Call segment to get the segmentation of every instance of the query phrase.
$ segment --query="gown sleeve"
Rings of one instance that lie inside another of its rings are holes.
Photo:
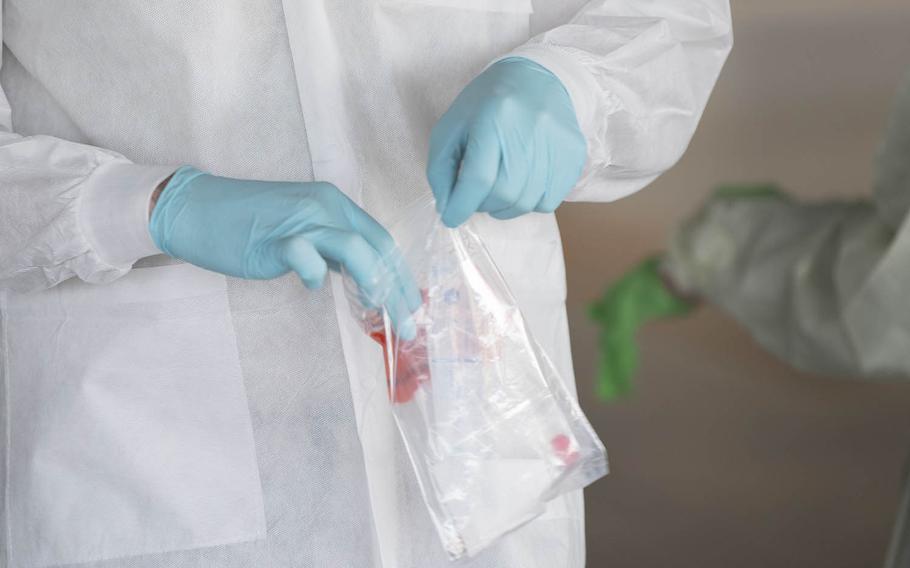
[[[732,24],[728,0],[595,0],[588,3],[567,23],[540,34],[508,55],[528,58],[547,68],[561,80],[571,96],[588,148],[588,160],[582,177],[567,199],[571,201],[613,201],[640,190],[677,162],[687,147],[732,45]]]
[[[109,282],[125,274],[138,258],[159,253],[150,236],[147,222],[149,198],[156,186],[174,171],[174,167],[135,164],[113,151],[48,136],[22,136],[13,131],[12,108],[0,87],[0,290],[5,288],[23,291],[48,288],[74,276],[90,283]]]

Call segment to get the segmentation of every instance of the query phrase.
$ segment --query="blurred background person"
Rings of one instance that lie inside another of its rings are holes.
[[[908,385],[831,382],[827,375],[895,375],[878,342],[866,342],[868,357],[853,357],[834,341],[855,332],[834,332],[843,319],[837,301],[813,301],[856,293],[860,281],[884,263],[894,270],[895,235],[902,219],[900,173],[887,167],[889,151],[881,155],[875,202],[869,199],[873,148],[880,139],[890,98],[909,59],[906,7],[893,2],[864,4],[805,2],[733,7],[739,42],[700,133],[673,179],[657,182],[655,194],[632,197],[597,220],[604,237],[590,224],[592,213],[569,207],[560,213],[568,248],[583,232],[591,247],[569,254],[570,308],[580,377],[594,375],[595,346],[591,327],[581,321],[585,295],[595,295],[599,275],[625,289],[633,307],[606,309],[619,328],[635,331],[635,317],[688,312],[691,293],[698,293],[749,324],[764,346],[821,376],[799,374],[761,352],[735,324],[708,308],[692,318],[650,327],[641,334],[642,362],[634,396],[625,403],[589,411],[611,449],[615,469],[611,487],[590,489],[588,520],[592,562],[622,561],[624,566],[652,566],[671,561],[681,566],[880,565],[890,534],[910,430]],[[738,313],[718,297],[718,288],[702,289],[705,266],[697,263],[697,283],[664,280],[654,260],[621,278],[620,273],[663,244],[663,229],[702,204],[706,190],[728,180],[764,180],[771,177],[787,188],[789,197],[763,185],[717,195],[669,250],[689,250],[695,258],[731,267],[722,287],[739,307]],[[901,322],[883,318],[853,302],[862,337],[885,336]],[[888,138],[892,164],[904,164],[907,147],[900,148],[901,127],[891,126]],[[889,284],[881,281],[862,291],[865,306],[872,306]],[[795,300],[775,311],[757,298],[781,298]],[[766,208],[764,232],[756,214],[733,213]],[[717,239],[718,221],[737,238]],[[619,380],[601,389],[608,394],[623,389]],[[795,257],[814,258],[811,272]],[[803,204],[809,197],[838,203]],[[795,273],[806,294],[794,292]],[[597,269],[589,261],[594,254],[602,261]],[[845,35],[864,39],[847,45]],[[890,560],[901,566],[896,547]]]
[[[604,325],[599,391],[605,399],[626,392],[636,364],[634,334],[645,321],[689,312],[701,299],[720,307],[748,330],[761,346],[801,370],[836,376],[910,380],[910,240],[905,220],[910,203],[910,80],[901,90],[878,162],[874,200],[801,202],[771,186],[723,188],[677,232],[665,253],[649,258],[614,284],[592,309],[592,315]],[[909,501],[906,488],[887,566],[910,566],[910,535],[904,535]]]

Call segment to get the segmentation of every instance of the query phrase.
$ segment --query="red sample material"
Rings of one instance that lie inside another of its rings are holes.
[[[578,459],[580,457],[578,451],[571,449],[571,439],[563,433],[555,436],[551,441],[551,445],[554,452],[566,466],[572,466]]]
[[[426,336],[425,330],[419,328],[416,339],[408,341],[400,340],[393,332],[391,344],[395,350],[396,358],[390,358],[388,350],[390,345],[386,340],[386,335],[384,331],[375,331],[369,334],[371,338],[382,346],[388,387],[390,399],[395,403],[405,403],[411,400],[421,384],[429,382],[430,375],[427,357]],[[392,387],[392,371],[389,367],[390,361],[395,363],[395,378],[394,393]]]

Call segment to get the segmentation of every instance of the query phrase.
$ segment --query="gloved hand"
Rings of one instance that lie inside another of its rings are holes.
[[[150,232],[155,243],[164,253],[209,270],[232,276],[251,279],[272,279],[293,270],[308,288],[318,288],[323,284],[328,268],[346,270],[354,279],[367,301],[377,306],[385,305],[401,337],[414,337],[415,327],[409,315],[421,305],[420,292],[405,266],[400,262],[394,240],[382,226],[330,183],[275,182],[243,180],[213,176],[190,167],[182,167],[175,172],[158,199],[150,218]]]
[[[496,219],[509,219],[532,211],[553,212],[578,181],[587,158],[586,142],[578,124],[572,101],[560,80],[545,68],[525,58],[515,57],[496,62],[472,81],[459,95],[432,131],[427,173],[444,225],[457,227],[477,211],[488,212]]]
[[[689,313],[694,305],[693,300],[684,298],[677,293],[670,290],[659,271],[659,258],[653,257],[646,260],[610,286],[602,298],[589,307],[589,316],[601,325],[600,346],[601,351],[598,375],[597,393],[604,400],[610,400],[628,392],[631,385],[631,377],[638,365],[638,352],[635,340],[636,332],[646,321]]]

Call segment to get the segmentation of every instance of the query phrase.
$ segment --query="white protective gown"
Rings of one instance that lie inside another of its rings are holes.
[[[732,43],[728,0],[284,0],[57,2],[49,0],[5,0],[3,6],[0,124],[0,346],[4,390],[2,559],[13,568],[73,565],[99,567],[340,567],[427,568],[447,566],[390,417],[378,348],[356,328],[338,291],[338,278],[322,292],[308,292],[291,276],[271,281],[240,281],[157,256],[147,231],[147,200],[156,183],[185,162],[222,176],[276,180],[330,180],[383,221],[428,191],[424,171],[430,128],[463,86],[492,61],[511,53],[535,59],[560,77],[570,92],[589,146],[589,165],[571,200],[612,200],[637,191],[675,163],[685,149]],[[554,216],[530,215],[507,223],[479,217],[480,229],[538,338],[574,390],[565,311],[564,265]],[[545,514],[467,564],[473,567],[579,567],[584,565],[583,511],[580,491],[555,500]]]
[[[701,296],[724,309],[749,330],[762,346],[798,368],[824,374],[865,379],[910,380],[910,309],[906,308],[910,279],[910,75],[899,93],[877,161],[874,199],[867,200],[808,203],[793,201],[784,195],[716,196],[674,236],[664,263],[670,277],[678,289]],[[886,564],[887,568],[910,568],[910,477],[906,479]]]

